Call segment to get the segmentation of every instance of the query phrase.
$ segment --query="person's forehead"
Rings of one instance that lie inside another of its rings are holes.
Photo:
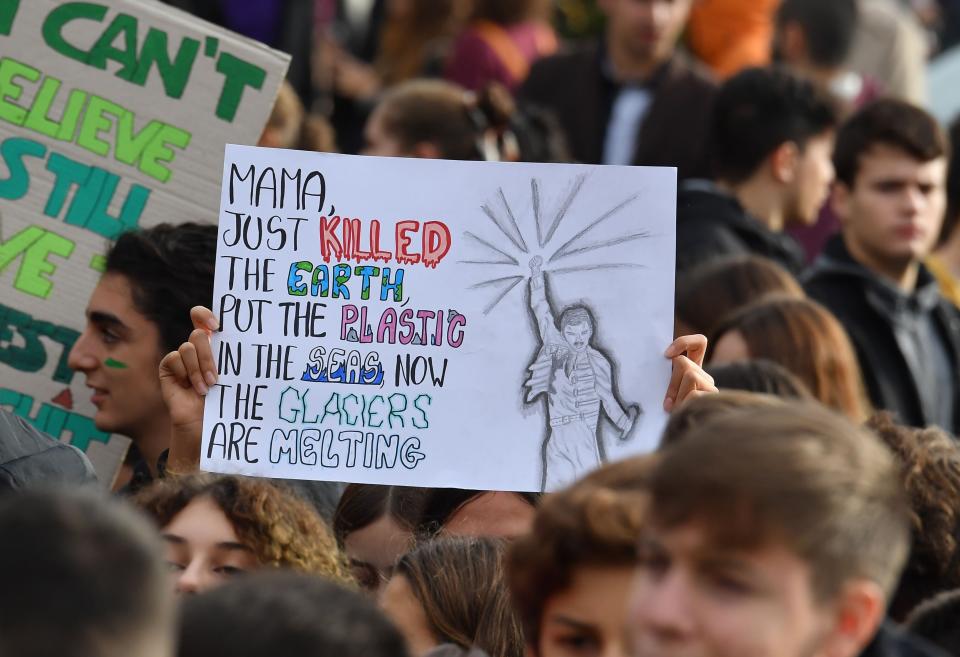
[[[124,274],[106,273],[102,277],[93,291],[87,306],[87,314],[102,313],[113,315],[129,326],[139,322],[152,323],[135,306],[133,295],[133,288],[128,278]]]
[[[791,555],[799,559],[798,555],[791,549],[779,534],[756,525],[748,535],[737,531],[738,536],[724,530],[723,523],[708,523],[696,519],[674,527],[658,527],[656,523],[651,523],[649,532],[645,536],[660,546],[673,556],[687,558],[695,561],[716,560],[735,560],[748,562],[764,558],[772,553]]]
[[[905,151],[892,145],[877,142],[864,152],[859,159],[859,174],[861,178],[869,178],[889,176],[901,177],[907,179],[920,178],[935,182],[945,182],[947,161],[945,156],[926,161],[921,161]]]

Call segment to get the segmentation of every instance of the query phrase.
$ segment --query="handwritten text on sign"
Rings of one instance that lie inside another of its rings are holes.
[[[656,429],[657,421],[637,421],[643,406],[652,417],[665,388],[666,370],[661,354],[671,331],[672,257],[662,247],[674,238],[668,193],[647,200],[653,213],[666,213],[663,235],[640,244],[611,244],[641,261],[627,267],[585,254],[572,254],[563,268],[543,261],[565,239],[581,230],[591,217],[559,222],[547,240],[531,205],[564,205],[601,216],[605,213],[593,205],[611,183],[637,185],[649,177],[670,189],[672,171],[438,162],[325,155],[230,146],[225,160],[214,307],[223,330],[213,342],[221,380],[207,398],[202,459],[206,469],[279,477],[510,489],[539,489],[562,470],[543,456],[545,443],[558,446],[568,439],[550,427],[559,412],[554,393],[537,394],[540,363],[567,360],[568,378],[579,374],[585,401],[600,409],[581,412],[593,428],[578,438],[599,459],[652,446],[641,425]],[[603,324],[588,339],[559,344],[574,324],[538,331],[538,314],[583,294]],[[612,302],[617,281],[637,284],[652,276],[666,277],[644,312]],[[638,377],[618,361],[627,350],[650,362],[651,377]],[[624,212],[595,235],[623,234],[638,218]],[[631,438],[629,444],[605,445],[609,433]],[[573,195],[569,184],[579,176],[595,177],[588,192],[585,177]],[[549,193],[533,201],[531,180]],[[596,368],[595,396],[584,383]],[[490,198],[509,204],[495,213]]]

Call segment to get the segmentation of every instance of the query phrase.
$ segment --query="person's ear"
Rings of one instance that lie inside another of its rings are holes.
[[[858,579],[850,582],[843,587],[834,606],[832,628],[826,637],[820,654],[824,657],[855,657],[863,651],[876,634],[884,618],[886,597],[880,586],[875,582],[864,579]]]
[[[792,21],[782,26],[780,30],[778,47],[779,45],[780,54],[787,63],[795,64],[803,62],[807,57],[807,51],[806,36],[802,28],[799,23]]]
[[[829,202],[841,225],[846,223],[851,213],[852,191],[844,182],[837,179],[833,184]]]
[[[800,150],[797,144],[793,142],[785,142],[776,148],[769,158],[770,168],[770,172],[774,180],[781,184],[789,184],[793,182],[796,177],[801,155]]]
[[[423,159],[441,159],[442,157],[440,150],[433,142],[418,142],[411,150],[411,157]]]

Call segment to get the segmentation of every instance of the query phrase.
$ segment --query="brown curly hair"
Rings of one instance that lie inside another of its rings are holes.
[[[549,598],[570,586],[575,570],[587,566],[631,566],[637,562],[637,545],[645,518],[648,501],[647,484],[656,457],[648,455],[632,458],[605,466],[587,476],[568,488],[544,498],[535,515],[532,531],[514,542],[508,553],[507,568],[512,597],[523,627],[527,643],[535,648],[539,644],[542,613]]]
[[[345,584],[353,584],[346,562],[326,524],[311,506],[293,493],[266,480],[234,476],[221,476],[204,474],[165,477],[136,495],[133,501],[162,528],[195,499],[211,498],[227,517],[241,542],[252,549],[260,565],[289,569],[323,576]]]
[[[910,555],[891,605],[890,616],[902,622],[916,606],[940,592],[960,587],[960,552],[958,548],[960,529],[960,449],[949,435],[937,428],[918,429],[897,425],[889,413],[878,413],[869,420],[866,426],[877,434],[896,455],[900,463],[903,482],[911,509],[912,538]]]

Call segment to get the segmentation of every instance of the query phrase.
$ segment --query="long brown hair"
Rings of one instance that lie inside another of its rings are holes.
[[[233,527],[242,543],[251,549],[261,565],[287,568],[308,573],[322,575],[342,583],[353,583],[345,561],[328,527],[312,507],[294,494],[265,480],[234,476],[217,476],[206,474],[193,474],[166,478],[157,481],[136,496],[133,501],[162,528],[194,500],[208,497],[221,509]]]
[[[745,307],[723,321],[715,330],[710,342],[714,347],[726,333],[737,332],[742,336],[748,347],[751,357],[770,360],[783,366],[799,378],[808,388],[815,398],[827,406],[842,412],[855,421],[863,422],[869,414],[859,365],[852,345],[840,322],[821,305],[806,299],[771,297]]]
[[[441,643],[452,643],[464,648],[477,647],[494,657],[522,657],[524,646],[520,623],[511,606],[503,565],[504,542],[492,538],[458,537],[437,539],[423,544],[400,559],[396,567],[394,576],[403,576],[422,605],[433,633]]]

